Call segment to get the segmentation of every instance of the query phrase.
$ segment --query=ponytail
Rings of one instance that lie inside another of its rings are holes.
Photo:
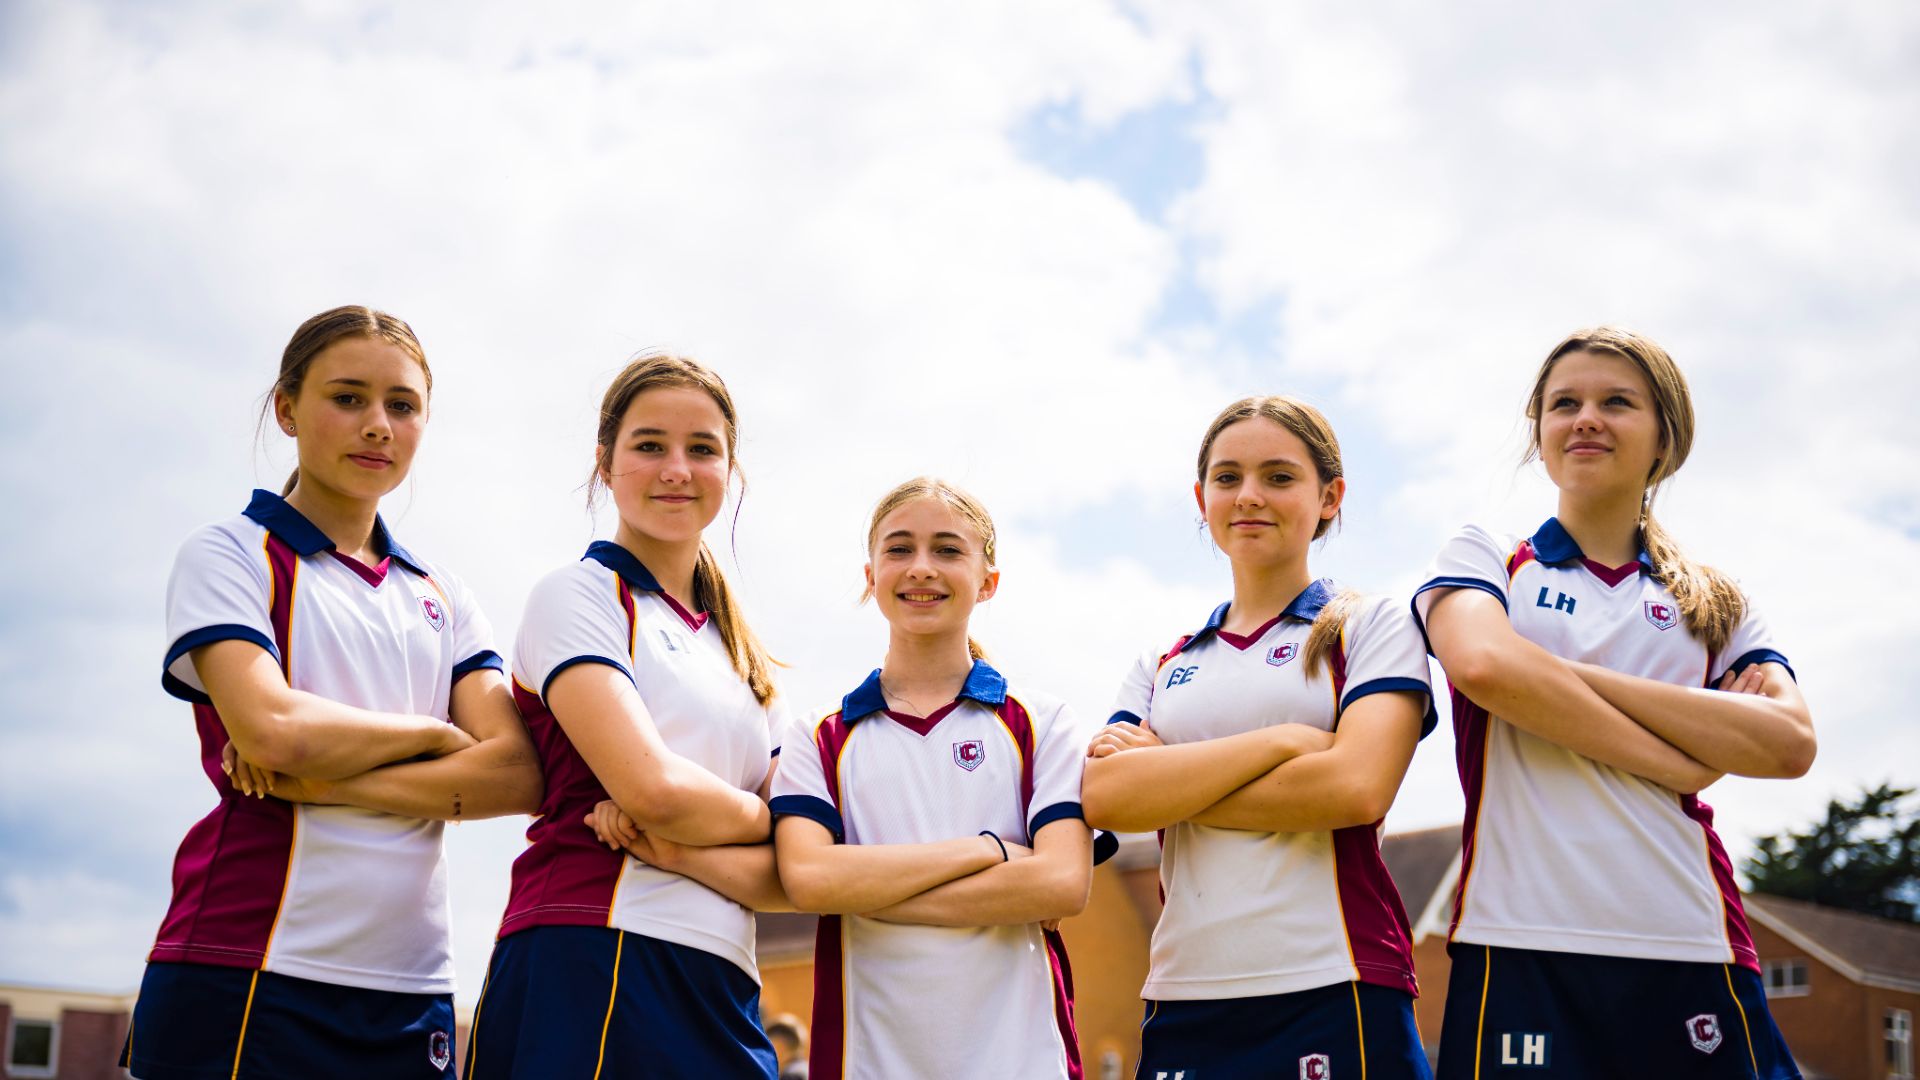
[[[1653,564],[1653,576],[1674,596],[1676,606],[1690,634],[1701,642],[1710,654],[1717,655],[1725,649],[1737,624],[1745,614],[1745,597],[1735,582],[1721,571],[1689,559],[1675,540],[1656,519],[1649,504],[1643,515],[1641,541]]]
[[[967,643],[970,656],[973,660],[979,661],[987,659],[987,654],[985,649],[976,639],[969,635],[967,639]]]
[[[1334,647],[1341,639],[1347,622],[1357,609],[1363,595],[1350,589],[1342,589],[1322,607],[1312,624],[1303,652],[1303,662],[1309,677],[1317,674],[1326,663]]]
[[[296,486],[300,475],[300,469],[297,467],[293,469],[283,487],[281,494],[283,498],[291,494]]]
[[[700,547],[693,580],[693,598],[696,609],[709,612],[737,674],[745,681],[756,699],[763,706],[775,696],[771,672],[774,662],[748,624],[716,560],[704,541]]]

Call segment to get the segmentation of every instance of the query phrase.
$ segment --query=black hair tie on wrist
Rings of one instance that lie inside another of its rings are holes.
[[[1000,849],[1004,863],[1009,861],[1009,856],[1005,844],[997,834],[990,830],[982,830],[978,835],[984,836],[992,838]]]

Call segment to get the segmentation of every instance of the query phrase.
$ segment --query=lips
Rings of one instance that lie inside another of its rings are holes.
[[[366,468],[373,469],[384,469],[390,467],[392,460],[382,455],[372,454],[349,454],[349,459]]]
[[[1565,452],[1570,455],[1585,456],[1591,456],[1603,453],[1610,452],[1610,448],[1601,444],[1590,442],[1577,442],[1567,446]]]
[[[900,592],[895,594],[897,598],[906,603],[913,604],[929,605],[937,603],[947,598],[945,594],[929,592],[914,591],[912,592]]]

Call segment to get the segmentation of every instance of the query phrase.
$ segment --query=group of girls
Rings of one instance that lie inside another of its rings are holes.
[[[427,421],[431,373],[412,330],[389,314],[345,306],[302,324],[287,347],[268,408],[300,456],[287,488],[188,538],[168,587],[165,689],[193,704],[203,767],[220,800],[180,845],[171,904],[151,954],[122,1062],[137,1078],[451,1076],[453,1023],[442,822],[532,812],[460,1074],[476,1077],[774,1077],[776,1056],[759,1020],[754,911],[816,911],[813,1077],[1081,1077],[1061,919],[1081,912],[1112,831],[1160,833],[1163,912],[1151,940],[1140,1077],[1428,1077],[1412,1012],[1417,989],[1406,914],[1379,855],[1378,828],[1435,713],[1428,652],[1447,669],[1467,816],[1438,1074],[1471,1078],[1523,1067],[1568,1077],[1796,1077],[1767,1010],[1739,898],[1699,791],[1723,774],[1794,777],[1811,764],[1813,730],[1785,659],[1732,580],[1685,557],[1649,512],[1653,491],[1686,460],[1694,417],[1681,373],[1652,341],[1612,328],[1575,333],[1548,354],[1527,404],[1533,447],[1560,493],[1556,515],[1524,539],[1469,527],[1447,543],[1410,604],[1347,591],[1309,571],[1310,549],[1338,521],[1347,483],[1334,430],[1316,409],[1290,397],[1251,397],[1225,408],[1201,438],[1194,494],[1209,533],[1232,567],[1233,597],[1181,634],[1165,633],[1126,676],[1110,722],[1082,725],[1062,703],[998,672],[967,633],[971,612],[998,589],[995,526],[979,501],[941,480],[909,480],[881,498],[867,527],[865,588],[891,629],[882,664],[822,716],[785,710],[768,655],[702,538],[737,480],[737,413],[721,378],[690,359],[648,355],[626,366],[602,400],[590,492],[610,495],[618,527],[533,587],[507,670],[473,595],[444,568],[401,547],[376,510],[407,474]]]

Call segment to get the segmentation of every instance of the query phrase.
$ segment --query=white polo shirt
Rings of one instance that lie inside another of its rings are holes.
[[[640,560],[618,544],[600,540],[589,547],[583,559],[547,574],[531,591],[514,650],[514,693],[542,764],[546,784],[541,810],[527,831],[529,846],[515,861],[500,937],[542,925],[607,926],[710,952],[735,964],[758,981],[753,911],[692,879],[652,867],[600,844],[581,818],[609,795],[548,709],[546,694],[555,676],[578,663],[612,666],[633,681],[660,737],[672,751],[744,791],[759,791],[772,765],[776,711],[760,703],[736,671],[717,628],[704,613],[689,613],[666,594]]]
[[[1160,877],[1165,904],[1152,938],[1149,974],[1141,996],[1149,1000],[1215,1000],[1287,993],[1358,980],[1417,994],[1408,924],[1400,898],[1379,854],[1377,823],[1324,832],[1262,833],[1180,822],[1163,831]],[[1221,604],[1198,631],[1141,657],[1122,685],[1111,721],[1144,722],[1167,745],[1219,738],[1291,721],[1334,732],[1345,709],[1365,696],[1393,690],[1423,695],[1422,737],[1436,724],[1423,642],[1401,603],[1381,596],[1361,601],[1321,670],[1310,672],[1301,656],[1313,622],[1335,593],[1330,580],[1312,583],[1267,625],[1244,637],[1221,630],[1229,605]]]
[[[346,806],[299,805],[239,795],[219,768],[227,731],[191,662],[191,650],[229,638],[254,643],[279,661],[292,688],[370,710],[447,718],[452,683],[470,671],[504,666],[492,647],[492,627],[460,580],[402,548],[377,518],[372,547],[386,556],[375,568],[340,555],[328,537],[278,495],[256,490],[244,514],[199,529],[181,546],[169,584],[164,688],[193,705],[203,768],[222,801],[190,830],[175,859],[173,900],[149,959],[258,969],[338,985],[413,993],[448,993],[454,989],[442,823]]]
[[[1537,737],[1485,711],[1456,691],[1452,696],[1459,768],[1467,802],[1460,878],[1450,939],[1478,944],[1611,956],[1758,966],[1729,859],[1712,825],[1712,809],[1702,802]],[[1499,598],[1519,635],[1563,658],[1684,687],[1712,687],[1726,672],[1765,662],[1785,664],[1764,621],[1750,606],[1722,654],[1710,654],[1681,621],[1672,594],[1653,575],[1649,557],[1616,569],[1586,558],[1558,520],[1550,519],[1530,538],[1499,535],[1469,525],[1442,548],[1412,604],[1423,626],[1433,600],[1452,588],[1477,588]]]
[[[1031,845],[1033,834],[1053,821],[1082,817],[1079,781],[1092,728],[1075,720],[1063,703],[1048,696],[1010,692],[1006,680],[985,661],[976,661],[956,701],[922,719],[888,711],[876,671],[831,714],[792,729],[770,803],[776,815],[807,816],[850,845],[932,843],[992,831],[1008,842]],[[1078,1049],[1072,1026],[1071,978],[1062,941],[1036,924],[955,928],[887,923],[855,915],[822,917],[816,947],[812,1042],[814,1075],[879,1080],[906,1077],[1064,1077],[1078,1067]]]

